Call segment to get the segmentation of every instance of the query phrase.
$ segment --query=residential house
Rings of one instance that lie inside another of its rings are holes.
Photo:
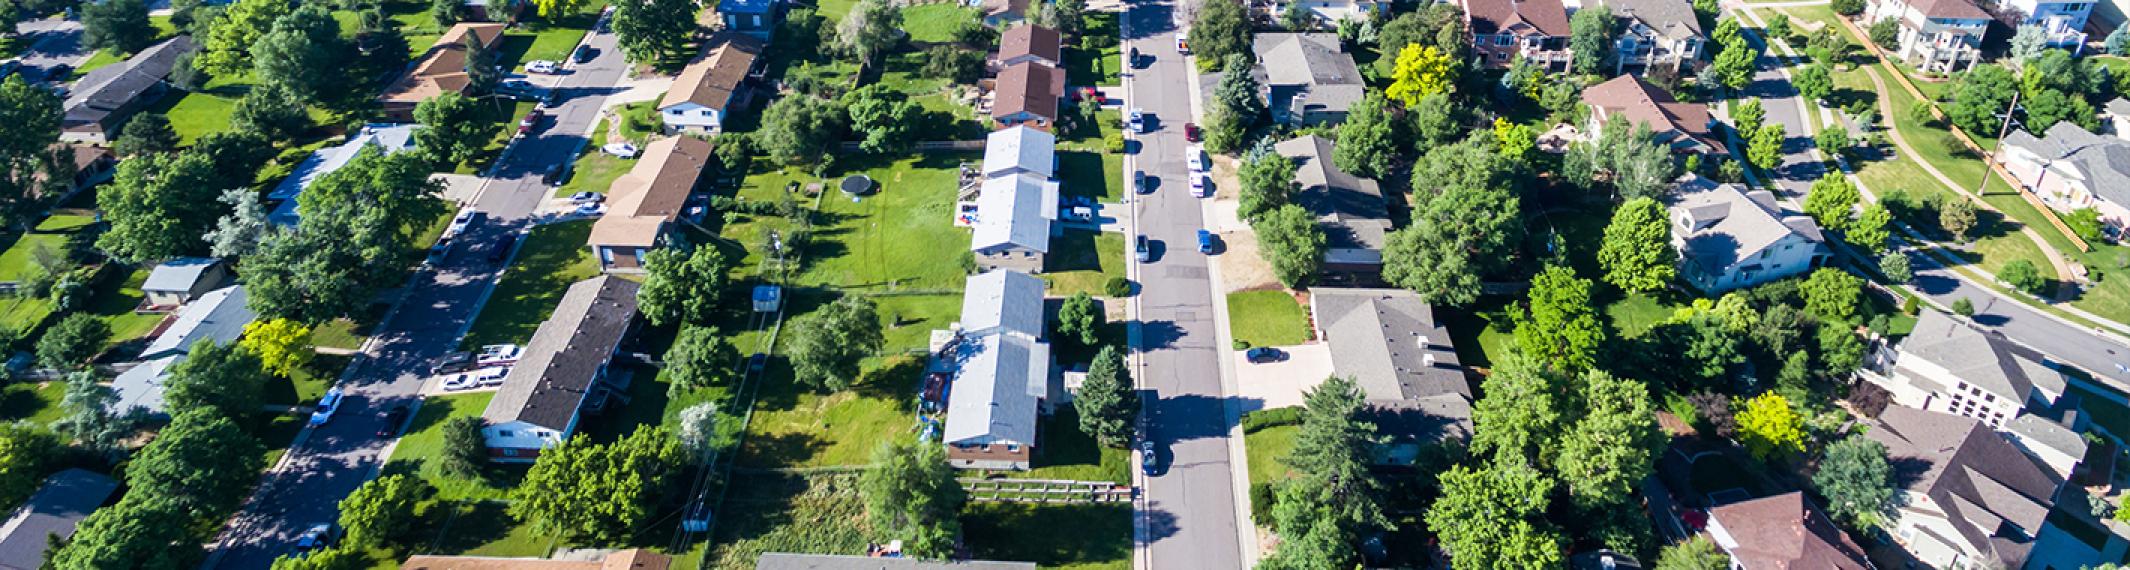
[[[982,165],[982,174],[985,179],[1007,177],[1019,174],[1027,174],[1043,180],[1054,179],[1056,164],[1056,136],[1049,132],[1025,126],[1017,126],[991,132],[987,135]]]
[[[365,125],[345,142],[336,146],[315,151],[300,163],[267,194],[267,200],[275,205],[268,217],[269,222],[283,226],[294,226],[301,220],[298,211],[298,195],[317,180],[347,165],[366,149],[374,148],[382,154],[389,155],[414,149],[417,145],[413,134],[419,127],[413,124],[392,124],[374,123]]]
[[[1698,290],[1711,294],[1760,284],[1807,272],[1825,263],[1831,256],[1819,226],[1807,215],[1782,209],[1770,191],[1748,190],[1737,184],[1721,184],[1690,174],[1682,178],[1666,201],[1672,222],[1672,243],[1680,255],[1679,276]]]
[[[1350,20],[1363,21],[1372,17],[1384,15],[1389,3],[1372,0],[1288,0],[1274,2],[1268,7],[1266,15],[1276,20],[1280,19],[1299,2],[1300,8],[1309,11],[1314,22],[1319,26],[1334,27],[1340,22]]]
[[[1707,36],[1688,0],[1608,0],[1601,5],[1610,8],[1621,23],[1613,51],[1614,74],[1640,74],[1655,69],[1662,69],[1677,75],[1692,74],[1698,67]]]
[[[2050,534],[2064,532],[2047,522],[2063,480],[1980,421],[1972,418],[1894,405],[1886,408],[1864,435],[1885,445],[1897,484],[1894,514],[1882,526],[1896,543],[1922,564],[1934,567],[1983,567],[2024,568],[2036,545]]]
[[[403,570],[668,570],[673,562],[669,556],[643,549],[632,548],[605,552],[574,551],[565,559],[448,555],[416,555],[408,558],[398,566]]]
[[[722,21],[723,31],[742,33],[765,42],[771,39],[784,14],[784,2],[780,0],[721,0],[716,3],[715,13]]]
[[[754,570],[1035,570],[1039,567],[1033,562],[1013,562],[974,560],[924,560],[902,557],[877,557],[850,555],[797,554],[793,553],[764,553],[757,558]]]
[[[1319,288],[1311,289],[1310,302],[1316,337],[1327,344],[1334,375],[1352,378],[1365,393],[1368,413],[1389,441],[1377,454],[1378,463],[1400,465],[1411,464],[1427,446],[1447,441],[1468,439],[1473,432],[1472,413],[1473,391],[1458,360],[1449,331],[1434,315],[1431,306],[1415,293],[1401,289]]]
[[[562,443],[573,434],[587,408],[604,402],[612,386],[609,367],[616,351],[631,330],[637,313],[638,283],[610,275],[602,275],[571,284],[548,319],[541,323],[484,412],[483,438],[492,461],[531,463],[543,449]]]
[[[2088,445],[2079,434],[2082,422],[2074,410],[2077,402],[2064,399],[2067,384],[2064,374],[2053,368],[2042,354],[2011,341],[1997,331],[1981,329],[1960,318],[1932,310],[1922,311],[1912,332],[1894,346],[1871,359],[1871,366],[1859,371],[1859,378],[1887,389],[1894,404],[1975,419],[2003,433],[2013,443],[2066,479],[2085,455]]]
[[[2093,207],[2107,235],[2119,237],[2130,222],[2130,140],[2094,134],[2069,121],[2059,121],[2039,137],[2023,129],[2010,133],[2001,142],[1999,156],[2005,169],[2020,183],[2053,209],[2063,213]]]
[[[1062,59],[1062,36],[1058,30],[1038,25],[1027,24],[1009,27],[1000,34],[998,53],[992,65],[999,68],[1025,63],[1037,63],[1053,67],[1061,66]]]
[[[998,129],[1024,125],[1050,131],[1058,120],[1061,101],[1065,95],[1066,72],[1061,68],[1032,62],[1006,66],[995,79],[991,115]]]
[[[40,169],[31,176],[41,184],[32,190],[39,197],[51,196],[46,192],[56,190],[61,202],[74,193],[108,180],[114,176],[118,160],[111,148],[86,144],[65,144],[55,146],[55,151],[62,147],[70,159],[71,175],[64,187],[55,189],[45,187],[42,183],[48,175]]]
[[[986,179],[981,184],[972,226],[973,231],[970,249],[979,270],[1009,269],[1029,273],[1041,273],[1049,250],[1052,227],[1058,216],[1059,182],[1024,173]]]
[[[714,134],[722,131],[723,122],[731,109],[744,108],[749,98],[748,81],[760,62],[765,43],[753,36],[723,31],[706,42],[710,46],[705,53],[683,69],[658,104],[658,111],[668,134],[686,132]]]
[[[1547,71],[1566,72],[1573,56],[1568,44],[1571,33],[1568,17],[1561,0],[1458,0],[1464,9],[1467,26],[1474,44],[1474,52],[1488,68],[1502,69],[1509,67],[1516,58],[1528,59]]]
[[[1862,570],[1873,568],[1863,549],[1843,532],[1799,490],[1784,494],[1717,506],[1708,511],[1707,531],[1715,543],[1731,557],[1731,568],[1743,570],[1781,569]]]
[[[980,0],[978,6],[982,12],[982,20],[985,25],[993,27],[1003,27],[1027,21],[1029,6],[1029,0]]]
[[[414,122],[413,111],[417,103],[445,92],[462,92],[471,81],[466,71],[469,41],[487,48],[486,53],[494,54],[506,28],[504,23],[472,23],[464,22],[454,25],[439,37],[410,72],[390,85],[377,98],[385,117],[396,122]],[[476,62],[485,65],[493,62]]]
[[[2019,16],[2018,25],[2040,27],[2045,34],[2048,46],[2069,49],[2075,56],[2080,53],[2088,36],[2085,31],[2088,20],[2098,2],[2091,0],[2004,0],[1998,4],[1998,10]]]
[[[1667,92],[1638,76],[1622,75],[1584,90],[1580,98],[1590,109],[1587,132],[1594,137],[1607,124],[1613,121],[1626,121],[1631,132],[1637,126],[1647,126],[1657,143],[1669,147],[1674,153],[1708,155],[1728,155],[1727,148],[1721,136],[1712,129],[1713,120],[1705,104],[1678,102]]]
[[[1872,0],[1860,25],[1867,25],[1888,19],[1896,19],[1898,29],[1896,57],[1926,73],[1948,74],[1962,70],[1980,61],[1980,45],[1992,16],[1969,0]]]
[[[140,287],[144,294],[144,306],[166,310],[179,306],[210,291],[220,288],[232,280],[227,265],[217,258],[201,257],[186,257],[165,261],[152,269]]]
[[[97,68],[86,73],[70,87],[63,102],[60,141],[101,145],[113,142],[118,131],[128,119],[160,98],[168,89],[167,78],[183,55],[197,50],[197,44],[187,35],[180,35],[144,49],[126,60]]]
[[[1343,52],[1342,44],[1335,33],[1267,33],[1255,34],[1252,47],[1258,62],[1252,71],[1262,86],[1260,90],[1275,121],[1292,125],[1336,124],[1342,122],[1349,109],[1365,97],[1365,85],[1351,55]]]
[[[0,570],[38,570],[45,565],[47,551],[55,540],[62,541],[70,537],[80,522],[111,497],[117,486],[116,481],[104,475],[76,468],[59,472],[46,479],[42,486],[0,526]]]
[[[607,193],[609,210],[594,223],[587,242],[600,263],[602,271],[610,273],[644,273],[645,259],[651,250],[664,245],[664,237],[681,216],[712,157],[712,145],[703,139],[681,136],[662,139],[649,143],[630,171],[612,182]]]
[[[1029,469],[1038,439],[1037,425],[1044,408],[1060,396],[1061,388],[1051,381],[1050,346],[1044,340],[1044,281],[1019,271],[993,270],[967,278],[958,337],[939,353],[954,372],[948,393],[947,414],[942,437],[950,464],[963,469]]]
[[[173,367],[184,360],[196,344],[204,341],[220,345],[236,342],[242,335],[245,327],[257,318],[247,305],[247,296],[241,284],[210,291],[185,304],[162,326],[156,336],[138,356],[138,362],[115,378],[111,384],[118,398],[113,411],[122,413],[133,408],[140,408],[152,416],[164,416],[164,383]]]
[[[1392,229],[1386,200],[1376,181],[1352,175],[1337,168],[1333,163],[1334,141],[1323,137],[1309,135],[1277,143],[1273,149],[1296,164],[1295,182],[1300,186],[1289,199],[1315,214],[1327,241],[1321,271],[1325,283],[1373,283],[1380,281],[1383,245]]]
[[[2108,133],[2120,139],[2130,140],[2130,99],[2118,97],[2105,104],[2102,110],[2101,115]]]

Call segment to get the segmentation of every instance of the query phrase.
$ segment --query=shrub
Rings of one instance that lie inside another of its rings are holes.
[[[1304,409],[1298,405],[1278,408],[1261,410],[1245,414],[1241,420],[1241,426],[1245,433],[1252,433],[1265,429],[1275,427],[1300,425]]]
[[[1964,298],[1959,298],[1952,305],[1953,312],[1959,315],[1971,317],[1975,313],[1975,309],[1971,300]]]
[[[1105,296],[1112,297],[1125,297],[1130,295],[1131,291],[1130,284],[1128,280],[1122,277],[1113,277],[1105,282],[1104,287]]]

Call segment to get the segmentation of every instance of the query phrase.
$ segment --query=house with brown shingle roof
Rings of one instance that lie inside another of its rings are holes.
[[[1669,146],[1676,153],[1711,155],[1728,155],[1727,148],[1711,128],[1712,118],[1704,104],[1679,102],[1667,92],[1638,76],[1623,75],[1586,89],[1582,94],[1582,101],[1591,109],[1587,133],[1598,134],[1606,123],[1616,120],[1628,121],[1629,127],[1646,124],[1658,143]]]
[[[1475,51],[1489,68],[1507,68],[1518,58],[1529,59],[1548,71],[1566,71],[1572,58],[1567,44],[1571,34],[1567,13],[1561,0],[1460,0]]]
[[[1864,570],[1872,567],[1861,547],[1835,526],[1830,519],[1799,492],[1794,491],[1786,494],[1729,504],[1710,509],[1707,530],[1716,543],[1732,558],[1732,568],[1751,570],[1805,570]]]
[[[663,245],[663,237],[680,216],[711,158],[712,144],[702,139],[682,136],[663,139],[648,144],[635,166],[626,174],[616,179],[608,189],[609,210],[593,226],[588,242],[604,271],[610,273],[643,273],[644,259],[650,251]]]
[[[657,106],[667,134],[682,132],[719,133],[730,108],[744,107],[748,98],[747,82],[758,64],[765,45],[763,41],[752,36],[735,32],[721,32],[706,42],[709,47],[702,56],[689,64],[677,77]]]
[[[1982,422],[1972,418],[1894,405],[1886,408],[1864,435],[1885,445],[1895,481],[1895,511],[1883,526],[1896,543],[1919,562],[1934,567],[1986,567],[2025,568],[2029,557],[2039,553],[2037,546],[2063,539],[2065,531],[2048,521],[2065,480]],[[2085,509],[2084,500],[2076,508]]]
[[[1001,33],[995,66],[1003,67],[1031,61],[1056,68],[1062,60],[1062,36],[1058,30],[1042,26],[1030,24],[1011,27]]]
[[[1898,20],[1897,57],[1925,72],[1947,74],[1964,69],[1980,61],[1979,47],[1992,16],[1969,0],[1872,0],[1859,24],[1865,26],[1888,19]]]
[[[596,409],[615,388],[608,375],[615,353],[634,328],[640,284],[612,275],[601,275],[571,284],[546,320],[540,324],[482,414],[482,437],[492,462],[527,463],[535,461],[543,450],[561,444],[574,434],[586,409]]]
[[[468,41],[477,42],[491,53],[502,38],[506,25],[499,23],[458,23],[448,30],[430,47],[420,62],[406,75],[396,81],[376,98],[387,118],[401,122],[413,122],[413,110],[419,102],[445,92],[462,92],[471,81],[466,71]]]
[[[1065,94],[1066,72],[1061,68],[1029,62],[1007,66],[994,81],[994,98],[991,114],[997,128],[1025,125],[1047,131],[1051,130],[1058,117],[1061,101]]]

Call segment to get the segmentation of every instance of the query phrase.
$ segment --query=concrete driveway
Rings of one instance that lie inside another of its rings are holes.
[[[1288,359],[1280,362],[1255,364],[1247,362],[1243,351],[1230,351],[1237,377],[1238,394],[1245,403],[1245,411],[1303,405],[1304,393],[1324,381],[1334,370],[1327,343],[1311,343],[1306,345],[1276,347],[1288,354]]]

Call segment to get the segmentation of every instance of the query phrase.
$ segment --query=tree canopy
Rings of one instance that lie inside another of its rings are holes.
[[[168,409],[179,412],[201,408],[212,409],[225,417],[242,417],[257,413],[263,405],[264,380],[265,372],[258,356],[234,343],[222,344],[203,339],[192,346],[187,357],[171,368],[165,384],[165,399]]]
[[[1884,444],[1860,435],[1852,435],[1827,447],[1818,469],[1811,477],[1812,484],[1822,496],[1826,497],[1832,514],[1859,528],[1872,528],[1878,525],[1884,512],[1894,503],[1894,479]]]
[[[1669,211],[1654,199],[1645,197],[1628,200],[1616,210],[1604,231],[1597,257],[1604,274],[1605,281],[1627,292],[1651,292],[1665,287],[1676,277],[1678,254],[1671,244]]]
[[[855,56],[861,65],[870,65],[893,47],[903,23],[900,6],[884,0],[859,0],[837,25],[837,42],[841,49]]]
[[[1441,495],[1427,511],[1424,518],[1428,528],[1436,533],[1454,565],[1461,569],[1498,570],[1564,567],[1563,551],[1567,541],[1561,532],[1544,518],[1555,482],[1531,467],[1509,462],[1496,462],[1478,469],[1456,465],[1438,475]]]
[[[217,198],[222,189],[208,157],[193,153],[171,155],[151,153],[123,161],[119,166],[114,179],[97,193],[98,206],[111,227],[97,239],[97,247],[115,258],[132,262],[143,262],[165,259],[199,251],[206,245],[202,237],[220,216]]]
[[[1103,346],[1094,357],[1074,403],[1078,413],[1080,429],[1104,445],[1119,448],[1129,443],[1133,430],[1133,421],[1138,415],[1140,406],[1136,389],[1126,367],[1122,351],[1113,346]]]
[[[704,388],[736,379],[740,353],[726,339],[718,328],[709,326],[684,326],[664,357],[665,373],[675,387]]]
[[[262,37],[270,33],[276,20],[294,10],[294,4],[280,0],[238,0],[224,8],[219,18],[215,19],[204,41],[196,65],[216,76],[237,76],[249,71],[252,61],[252,50]]]
[[[1738,426],[1738,438],[1755,457],[1764,460],[1771,460],[1803,451],[1804,440],[1803,421],[1785,397],[1769,392],[1741,402],[1740,409],[1735,415]]]
[[[1636,380],[1616,377],[1602,371],[1591,370],[1582,377],[1582,413],[1562,437],[1557,465],[1559,475],[1574,502],[1585,510],[1617,507],[1628,500],[1636,486],[1653,472],[1657,456],[1665,446],[1668,438],[1657,425],[1654,405],[1646,384]]]
[[[796,95],[779,98],[764,110],[761,128],[754,133],[754,141],[773,158],[785,164],[810,164],[825,157],[831,146],[838,142],[845,127],[845,113],[835,102],[810,96]]]
[[[1292,288],[1301,287],[1314,280],[1320,269],[1328,244],[1326,233],[1318,223],[1316,215],[1298,205],[1286,204],[1263,215],[1250,225],[1258,237],[1259,253],[1271,267],[1274,275],[1283,285]]]
[[[676,323],[706,323],[711,320],[728,283],[729,264],[720,250],[712,244],[689,247],[668,247],[656,249],[646,256],[646,276],[638,296],[640,308],[648,321],[659,326]]]
[[[615,11],[610,21],[610,27],[615,32],[620,46],[629,61],[638,64],[654,62],[670,54],[678,53],[697,30],[696,12],[701,8],[692,0],[614,0]]]
[[[1598,350],[1605,341],[1605,331],[1597,318],[1591,296],[1591,282],[1576,276],[1574,271],[1567,267],[1554,265],[1547,267],[1534,277],[1528,295],[1528,302],[1514,314],[1516,325],[1514,333],[1518,346],[1524,354],[1537,358],[1554,369],[1572,374],[1591,368],[1595,364]]]
[[[571,539],[605,543],[626,539],[648,521],[673,486],[671,478],[681,470],[687,457],[676,439],[663,427],[641,426],[627,436],[608,444],[593,444],[581,433],[561,444],[543,450],[520,484],[511,490],[510,514],[538,531]]]
[[[792,321],[788,353],[793,364],[796,380],[805,385],[840,390],[850,387],[857,380],[859,360],[879,350],[884,341],[874,302],[859,296],[847,296]]]
[[[903,541],[906,552],[918,558],[942,559],[950,556],[960,532],[959,512],[966,497],[945,455],[944,446],[901,439],[881,446],[873,455],[873,466],[861,476],[859,485],[869,519],[875,528]]]

